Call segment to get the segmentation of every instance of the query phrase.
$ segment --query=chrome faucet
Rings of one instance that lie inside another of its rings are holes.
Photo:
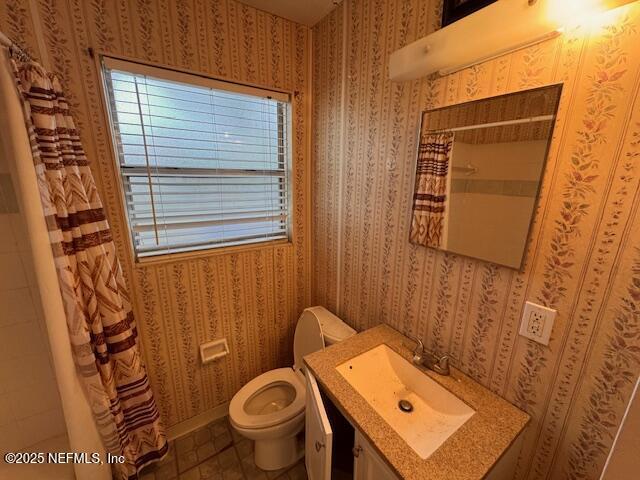
[[[412,359],[413,363],[419,366],[423,366],[441,375],[446,376],[450,375],[449,360],[449,355],[441,355],[425,350],[423,342],[420,339],[409,336],[410,339],[417,343],[416,347],[413,351],[413,355]]]

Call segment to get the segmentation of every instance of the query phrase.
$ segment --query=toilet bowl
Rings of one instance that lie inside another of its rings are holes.
[[[256,465],[263,470],[276,470],[287,467],[300,459],[304,453],[303,442],[298,438],[303,429],[305,420],[305,383],[303,367],[303,357],[355,334],[354,330],[337,317],[323,307],[318,306],[305,309],[298,320],[294,337],[294,367],[279,368],[265,372],[244,385],[234,396],[230,402],[229,413],[230,422],[239,434],[255,442],[254,452]]]

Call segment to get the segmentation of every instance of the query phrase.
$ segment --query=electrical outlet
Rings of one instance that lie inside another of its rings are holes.
[[[543,344],[548,345],[551,332],[557,311],[531,302],[526,301],[524,309],[519,334],[526,337]]]

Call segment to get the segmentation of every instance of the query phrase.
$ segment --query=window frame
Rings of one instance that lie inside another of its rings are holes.
[[[99,76],[102,102],[110,139],[111,155],[117,178],[118,191],[120,206],[129,239],[128,244],[131,249],[131,256],[135,263],[159,263],[197,256],[209,256],[241,251],[270,248],[279,245],[294,245],[294,217],[295,207],[293,203],[294,178],[293,173],[293,140],[295,136],[293,129],[293,121],[295,117],[294,92],[289,90],[265,87],[254,84],[242,83],[223,79],[196,72],[162,64],[152,64],[130,58],[102,53],[93,55]],[[285,104],[287,109],[284,128],[286,132],[285,182],[286,218],[285,238],[252,239],[237,243],[228,243],[212,244],[191,248],[159,250],[148,255],[139,255],[135,243],[134,231],[126,202],[126,190],[121,165],[115,126],[108,88],[107,69],[113,69],[135,74],[146,75],[163,80],[177,82],[236,93],[252,95],[276,100]]]

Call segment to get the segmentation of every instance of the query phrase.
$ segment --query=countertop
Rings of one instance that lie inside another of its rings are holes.
[[[452,435],[428,458],[422,460],[404,440],[400,437],[347,381],[335,368],[342,363],[381,344],[386,345],[410,361],[412,353],[408,346],[415,344],[388,325],[381,325],[365,331],[327,348],[304,357],[305,363],[325,392],[353,425],[362,433],[396,473],[404,479],[455,480],[478,480],[483,478],[524,429],[530,419],[528,415],[468,377],[452,366],[450,376],[442,376],[427,370],[423,372],[473,408],[477,412]]]

